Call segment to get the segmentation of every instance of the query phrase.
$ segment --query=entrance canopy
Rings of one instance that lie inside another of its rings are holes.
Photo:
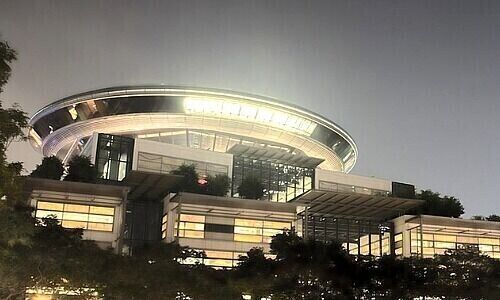
[[[423,200],[398,198],[394,197],[370,195],[351,193],[344,193],[333,191],[315,190],[311,190],[299,196],[290,202],[307,207],[307,212],[309,216],[327,217],[331,216],[338,217],[345,217],[357,219],[378,220],[384,220],[401,215],[406,211],[422,204]]]

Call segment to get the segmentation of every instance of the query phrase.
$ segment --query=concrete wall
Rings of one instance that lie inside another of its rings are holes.
[[[175,197],[166,197],[164,200],[164,214],[168,214],[167,231],[165,242],[170,242],[176,240],[183,246],[188,246],[194,249],[245,252],[255,247],[259,247],[263,248],[264,252],[269,252],[270,248],[268,243],[259,243],[235,241],[233,233],[217,232],[205,232],[204,238],[177,238],[174,226],[179,214],[195,214],[205,216],[205,224],[217,224],[234,226],[235,218],[267,221],[288,222],[294,227],[296,223],[295,205],[287,203],[274,203],[262,201],[240,199],[238,198],[219,197],[184,193],[183,195]]]
[[[392,192],[392,181],[373,177],[364,176],[348,174],[340,172],[318,169],[316,169],[315,176],[315,187],[318,188],[320,181],[324,181],[353,186]]]
[[[135,138],[134,157],[132,168],[133,170],[137,170],[137,161],[138,153],[142,152],[173,157],[176,158],[197,161],[222,165],[228,166],[229,177],[232,178],[232,172],[233,158],[232,154],[211,151],[191,148],[182,146],[141,139]]]

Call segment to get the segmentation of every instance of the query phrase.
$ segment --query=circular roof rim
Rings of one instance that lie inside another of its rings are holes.
[[[172,85],[157,85],[151,84],[149,85],[135,85],[115,86],[88,91],[65,97],[46,105],[36,112],[30,119],[28,123],[30,127],[41,118],[60,108],[82,102],[89,99],[79,99],[81,98],[104,93],[122,90],[124,91],[133,90],[145,90],[149,89],[168,90],[179,90],[185,92],[191,91],[201,93],[209,93],[223,95],[238,98],[246,99],[252,101],[260,102],[281,107],[281,108],[291,110],[299,114],[307,114],[310,118],[340,135],[351,145],[355,153],[354,162],[351,168],[357,163],[358,151],[357,145],[353,138],[340,126],[334,122],[308,109],[276,99],[271,97],[236,91],[225,89],[198,87],[194,86]],[[118,94],[117,97],[128,94]],[[108,95],[111,97],[114,95]]]

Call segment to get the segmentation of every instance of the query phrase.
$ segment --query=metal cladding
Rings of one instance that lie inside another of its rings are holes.
[[[47,156],[52,155],[63,157],[78,144],[85,144],[87,138],[94,132],[129,135],[138,138],[169,136],[184,131],[187,137],[191,131],[202,132],[210,138],[214,146],[209,150],[225,152],[232,146],[227,141],[233,139],[271,147],[281,147],[291,152],[323,160],[319,167],[323,169],[349,172],[355,164],[358,153],[356,145],[347,132],[334,123],[318,115],[304,109],[277,101],[273,99],[228,91],[201,88],[164,86],[127,86],[96,90],[68,97],[55,102],[41,109],[31,118],[29,134],[33,146]],[[223,148],[218,145],[226,143]]]

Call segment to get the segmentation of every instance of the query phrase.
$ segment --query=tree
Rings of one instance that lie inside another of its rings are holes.
[[[242,181],[240,185],[237,189],[238,193],[242,198],[253,199],[261,199],[264,194],[264,184],[263,186],[261,179],[254,175],[247,175]]]
[[[204,193],[209,195],[220,196],[224,196],[228,193],[230,185],[230,180],[228,176],[224,174],[218,174],[215,176],[210,176],[212,175],[207,176],[206,181],[207,181],[206,185],[204,189]]]
[[[3,87],[7,82],[11,74],[11,69],[10,64],[17,59],[17,55],[15,50],[11,48],[10,47],[6,41],[0,41],[0,94],[3,90]]]
[[[440,216],[457,218],[461,216],[464,212],[463,206],[458,199],[452,196],[442,196],[438,193],[433,192],[429,190],[424,190],[416,195],[418,199],[420,199],[424,201],[423,205],[422,205],[408,213],[415,214],[419,214]]]
[[[78,155],[73,157],[72,157],[68,163],[68,172],[64,180],[67,181],[83,182],[90,183],[95,183],[97,180],[97,170],[93,164],[88,156]]]
[[[28,119],[26,114],[16,103],[10,108],[3,108],[1,100],[0,103],[0,199],[6,199],[10,202],[16,202],[21,194],[20,184],[14,179],[21,174],[22,168],[22,164],[18,162],[7,162],[6,152],[8,147],[12,141],[21,141],[26,139],[23,131],[27,126]],[[10,76],[11,72],[10,64],[16,59],[16,52],[4,41],[0,41],[0,94]]]
[[[31,177],[51,179],[58,180],[62,177],[64,170],[63,164],[61,160],[55,156],[51,156],[49,157],[44,157],[41,164],[36,166],[35,171],[34,169],[30,175]]]
[[[500,222],[500,216],[496,215],[497,214],[493,214],[491,215],[485,218],[489,221]]]
[[[218,196],[225,196],[229,189],[230,185],[230,181],[228,176],[223,174],[219,174],[215,176],[209,175],[205,178],[201,178],[197,171],[194,164],[189,165],[183,164],[176,169],[170,172],[172,173],[170,174],[182,176],[182,178],[174,189],[175,191],[186,192],[211,195]]]
[[[176,169],[171,171],[171,174],[176,175],[182,176],[182,178],[174,189],[174,190],[182,192],[201,193],[201,188],[198,182],[199,178],[199,174],[197,172],[194,164],[189,165],[183,164]]]
[[[495,222],[500,222],[500,216],[496,215],[497,214],[493,214],[486,217],[480,215],[476,215],[471,217],[471,220],[490,221]]]

